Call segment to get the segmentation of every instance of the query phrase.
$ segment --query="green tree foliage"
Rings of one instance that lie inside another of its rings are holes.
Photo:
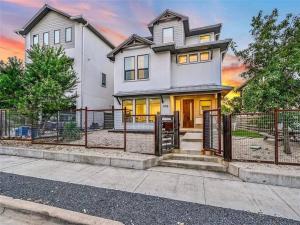
[[[24,71],[23,65],[21,60],[20,60],[15,57],[10,57],[12,58],[8,58],[7,62],[0,61],[0,108],[16,108],[17,104],[18,104],[19,98],[24,90],[22,83]]]
[[[235,96],[237,97],[229,98],[225,97],[223,101],[222,108],[222,112],[227,114],[230,113],[240,113],[242,110],[242,98],[239,96]]]
[[[246,111],[268,111],[275,108],[296,108],[300,107],[300,17],[289,14],[280,22],[278,12],[275,8],[270,15],[265,15],[260,11],[258,15],[253,17],[251,25],[252,26],[251,33],[253,42],[249,44],[248,48],[240,51],[233,47],[235,54],[241,59],[248,69],[242,76],[250,81],[244,89],[242,95],[244,107]]]
[[[27,51],[29,61],[26,63],[24,76],[22,83],[25,91],[18,102],[18,110],[22,113],[33,119],[36,119],[41,116],[46,118],[57,112],[58,110],[67,109],[73,106],[77,97],[74,92],[77,82],[76,74],[73,68],[73,60],[67,56],[62,48],[42,47],[37,45]]]

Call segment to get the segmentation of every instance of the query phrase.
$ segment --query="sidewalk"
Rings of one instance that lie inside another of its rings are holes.
[[[156,167],[146,170],[135,170],[102,166],[95,166],[83,164],[53,161],[38,159],[25,158],[10,156],[0,156],[0,171],[2,172],[53,180],[104,188],[119,190],[156,196],[208,205],[259,213],[293,219],[300,220],[300,189],[281,187],[261,184],[247,183],[241,181],[237,178],[228,174],[220,173],[172,168]]]

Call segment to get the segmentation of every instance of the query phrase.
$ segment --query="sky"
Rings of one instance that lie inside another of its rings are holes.
[[[27,21],[46,3],[58,9],[66,12],[72,15],[82,15],[86,18],[106,37],[114,44],[118,45],[133,33],[144,36],[151,35],[146,25],[153,19],[166,9],[169,9],[185,15],[189,17],[190,28],[205,26],[219,23],[223,23],[220,39],[231,38],[235,41],[239,49],[245,49],[251,41],[250,30],[251,19],[261,10],[265,13],[271,13],[272,9],[278,8],[282,19],[287,13],[300,14],[300,0],[0,0],[0,60],[6,60],[7,57],[16,56],[22,59],[24,58],[24,38],[14,33],[14,30],[22,28]],[[239,86],[243,81],[239,74],[245,70],[245,68],[230,50],[223,61],[223,74],[222,81],[224,85]]]

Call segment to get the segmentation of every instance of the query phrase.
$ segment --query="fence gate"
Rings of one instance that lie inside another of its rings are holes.
[[[210,150],[214,151],[217,155],[221,155],[223,154],[222,141],[222,136],[221,115],[221,110],[219,109],[216,109],[212,110],[205,110],[203,114],[203,149]]]
[[[179,132],[179,112],[175,112],[174,115],[156,115],[155,132],[155,155],[160,156],[167,153],[171,152],[173,149],[178,148],[180,147]]]

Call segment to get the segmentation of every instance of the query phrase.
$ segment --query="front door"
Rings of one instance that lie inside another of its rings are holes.
[[[194,100],[192,99],[184,99],[183,102],[183,128],[194,128]]]

